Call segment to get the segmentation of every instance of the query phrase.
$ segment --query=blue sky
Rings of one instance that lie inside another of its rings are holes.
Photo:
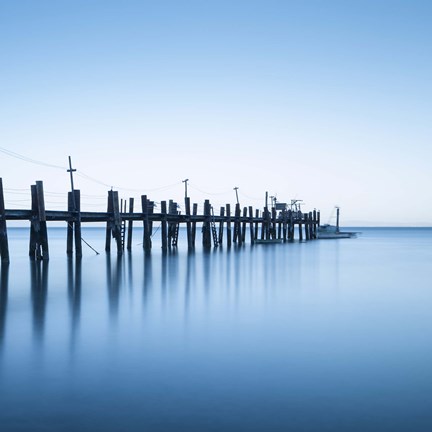
[[[233,187],[238,185],[242,204],[262,207],[265,191],[281,200],[304,199],[306,209],[320,208],[325,220],[335,204],[341,206],[345,225],[432,225],[431,169],[432,60],[430,56],[432,3],[424,1],[84,1],[0,1],[0,147],[35,160],[64,167],[70,154],[77,169],[106,185],[77,176],[75,184],[87,196],[82,205],[89,210],[104,209],[107,184],[120,188],[121,197],[139,196],[141,191],[157,201],[173,198],[181,202],[184,188],[181,179],[190,178],[190,198],[198,203],[209,197],[216,208],[235,199]],[[63,208],[69,179],[65,171],[23,161],[0,152],[0,161],[8,208],[28,206],[26,191],[35,180],[43,180],[51,208]]]

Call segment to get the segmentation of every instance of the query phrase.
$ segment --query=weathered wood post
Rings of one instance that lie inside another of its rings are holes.
[[[119,203],[118,191],[111,191],[111,197],[113,204],[113,219],[112,234],[116,242],[117,248],[117,252],[120,256],[123,252],[122,235],[122,222]]]
[[[111,216],[113,212],[112,190],[108,192],[107,210],[108,216],[106,226],[106,236],[105,247],[105,251],[108,252],[111,250],[111,241],[112,227],[112,223]]]
[[[161,240],[162,244],[161,247],[164,252],[168,251],[167,250],[168,245],[167,230],[167,205],[166,201],[161,201]]]
[[[220,212],[220,218],[219,227],[218,240],[220,245],[224,244],[223,243],[223,230],[224,222],[225,208],[222,206],[221,205]]]
[[[302,241],[303,239],[302,221],[302,216],[303,218],[301,211],[299,211],[297,212],[298,224],[299,240]]]
[[[309,217],[308,213],[305,213],[304,216],[304,224],[305,234],[306,240],[310,240]]]
[[[189,197],[185,197],[185,205],[186,217],[187,237],[188,248],[189,250],[193,249],[192,232],[192,228],[190,216],[191,214],[190,202],[190,198]]]
[[[195,248],[196,232],[196,220],[194,219],[192,223],[192,242],[193,248]],[[198,205],[199,204],[195,203],[193,205],[193,217],[196,217],[197,215],[198,209]]]
[[[30,240],[29,255],[31,259],[40,259],[49,260],[48,241],[46,220],[43,187],[43,181],[36,181],[36,185],[31,185],[32,207],[32,212],[30,234]]]
[[[129,219],[128,224],[127,243],[127,250],[131,250],[132,246],[133,223],[132,219]],[[131,197],[129,199],[129,213],[132,214],[134,210],[134,199],[135,198]]]
[[[152,244],[151,241],[151,228],[149,218],[149,200],[147,199],[147,195],[142,195],[141,197],[141,201],[143,217],[143,247],[146,252],[150,252]]]
[[[308,220],[309,222],[309,237],[311,240],[315,238],[314,236],[314,232],[313,227],[314,227],[313,218],[313,213],[311,212],[309,212]]]
[[[242,243],[245,243],[246,237],[247,211],[248,211],[247,207],[244,207],[243,212],[243,218],[241,234],[241,239]]]
[[[227,246],[230,247],[231,247],[232,240],[231,225],[231,217],[230,204],[226,204],[227,225]]]
[[[287,240],[287,211],[285,207],[282,211],[282,232],[283,242],[285,243]]]
[[[238,241],[240,245],[241,243],[240,222],[240,216],[241,212],[240,209],[240,205],[237,203],[235,207],[234,222],[234,229],[233,242],[235,243]]]
[[[255,240],[258,239],[259,227],[259,209],[256,209],[255,212],[255,227],[254,238]]]
[[[271,237],[272,239],[276,239],[276,211],[275,207],[272,207],[271,212]]]
[[[82,247],[81,224],[81,209],[80,190],[74,190],[73,192],[75,205],[74,213],[75,211],[74,220],[74,229],[75,251],[75,256],[78,258],[82,257]]]
[[[314,208],[313,215],[313,238],[316,239],[317,237],[317,212]]]
[[[205,200],[204,205],[204,215],[205,219],[203,223],[202,229],[203,241],[203,247],[206,248],[211,248],[211,237],[210,226],[211,208],[209,200]]]
[[[0,248],[1,262],[4,264],[9,263],[9,253],[8,242],[7,229],[5,213],[5,208],[3,188],[2,178],[0,178]]]
[[[250,239],[251,245],[253,245],[255,241],[254,236],[254,229],[253,214],[253,210],[252,206],[249,206],[249,213],[250,231]]]
[[[288,211],[288,236],[290,241],[294,241],[295,234],[295,230],[294,219],[293,211],[291,209],[289,210]]]

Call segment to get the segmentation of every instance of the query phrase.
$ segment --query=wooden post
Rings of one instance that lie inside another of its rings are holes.
[[[220,216],[221,218],[219,224],[219,229],[218,240],[220,245],[224,244],[223,243],[223,228],[224,222],[225,208],[222,206],[221,205],[220,212]]]
[[[31,185],[31,211],[32,217],[31,215],[30,233],[29,252],[29,256],[32,260],[40,258],[40,252],[37,247],[38,243],[38,232],[37,209],[37,198],[36,185]]]
[[[292,209],[288,210],[288,237],[290,241],[294,241],[295,234],[294,217]]]
[[[134,222],[130,219],[129,219],[128,224],[127,244],[127,250],[131,250],[132,246],[133,223]],[[135,198],[131,197],[129,199],[129,213],[132,214],[134,210],[134,199]]]
[[[112,191],[108,191],[108,196],[107,209],[108,217],[106,225],[106,234],[105,251],[109,252],[111,249],[111,239],[113,220],[112,222],[113,204],[112,195]]]
[[[271,212],[271,238],[274,239],[276,238],[276,211],[275,207],[272,207]]]
[[[230,204],[226,204],[227,225],[227,246],[230,247],[231,247],[232,238],[231,237],[231,219]]]
[[[123,253],[123,248],[121,234],[122,221],[120,213],[118,191],[112,191],[113,209],[114,225],[112,231],[114,239],[115,238],[117,246],[117,252],[119,255]]]
[[[165,253],[167,250],[168,245],[167,230],[167,215],[166,217],[167,211],[167,205],[166,201],[161,201],[161,235],[162,249]]]
[[[2,180],[0,177],[0,248],[1,262],[4,264],[9,263],[9,252],[8,243],[7,228],[5,214],[5,208],[3,188]]]
[[[193,248],[195,248],[196,230],[196,222],[197,221],[193,220],[192,225],[192,244]],[[197,215],[198,209],[198,205],[199,204],[195,203],[193,205],[193,217],[196,217]]]
[[[67,222],[67,242],[66,251],[67,255],[72,255],[73,251],[73,217],[71,217]],[[73,201],[72,192],[68,192],[68,213],[72,215],[74,208]]]
[[[299,211],[297,212],[298,224],[299,240],[302,241],[303,239],[302,222],[302,213]]]
[[[255,240],[258,239],[259,225],[259,221],[258,223],[259,217],[259,209],[256,209],[255,214],[255,229],[254,238]]]
[[[241,237],[242,243],[245,243],[246,235],[246,231],[247,215],[247,211],[248,211],[247,207],[244,207],[243,211],[243,215],[242,232],[242,239]]]
[[[240,206],[238,203],[235,205],[234,222],[234,227],[233,242],[235,243],[238,241],[240,245],[241,244],[240,225],[240,220],[239,222],[240,214]]]
[[[80,201],[80,190],[74,190],[75,209],[74,231],[75,237],[75,254],[77,258],[82,257],[82,247],[81,224]]]
[[[174,236],[174,223],[170,222],[168,222],[168,230],[167,234],[168,238],[167,242],[168,244],[168,248],[171,248],[172,242],[172,240]],[[168,214],[170,215],[174,214],[173,207],[173,200],[169,200],[168,207]]]
[[[282,212],[282,234],[283,242],[286,242],[287,238],[287,213],[286,209],[283,209]]]
[[[187,230],[187,236],[188,248],[189,250],[193,249],[192,234],[192,229],[190,217],[191,212],[190,203],[190,199],[189,197],[185,197],[185,208],[187,220],[186,224]]]
[[[317,227],[321,226],[320,225],[320,211],[317,211]]]
[[[252,206],[249,206],[249,210],[250,228],[250,241],[253,246],[254,243],[254,231],[253,214],[253,210]]]
[[[146,252],[149,252],[151,249],[151,235],[149,217],[149,202],[147,198],[147,195],[143,195],[142,194],[141,199],[143,218],[143,247]]]
[[[30,234],[30,240],[29,255],[31,259],[40,259],[47,260],[49,259],[48,240],[46,220],[43,187],[43,181],[37,181],[36,184],[31,186],[32,203],[32,212]]]
[[[311,240],[314,239],[313,221],[313,213],[311,212],[310,211],[308,216],[309,226],[309,237]]]
[[[305,234],[306,240],[310,240],[310,236],[309,221],[309,217],[308,213],[305,213],[304,216],[304,224]]]
[[[316,239],[317,237],[317,213],[315,209],[313,212],[313,238]]]
[[[202,229],[203,239],[203,247],[206,248],[211,248],[211,239],[210,226],[211,208],[209,200],[205,200],[204,205],[204,212],[205,220],[203,223]]]

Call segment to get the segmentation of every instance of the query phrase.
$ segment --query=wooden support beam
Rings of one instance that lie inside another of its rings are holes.
[[[247,212],[248,211],[247,207],[244,207],[243,212],[243,219],[242,226],[241,237],[242,243],[245,243],[246,236]]]
[[[112,191],[113,209],[113,215],[114,225],[112,230],[113,236],[116,241],[117,247],[117,252],[120,256],[123,252],[123,248],[121,232],[122,228],[122,220],[120,212],[120,205],[119,200],[118,191]]]
[[[253,245],[255,241],[254,236],[254,231],[253,214],[253,210],[252,206],[249,206],[249,215],[250,233],[250,241],[252,245]]]
[[[302,221],[302,219],[303,217],[301,212],[299,210],[297,213],[298,217],[297,215],[299,221],[298,224],[299,240],[302,241],[303,239]]]
[[[258,239],[259,225],[258,218],[259,220],[259,209],[256,209],[255,214],[255,225],[254,240]]]
[[[143,247],[146,252],[149,252],[151,249],[151,233],[149,217],[149,202],[147,198],[147,195],[143,195],[142,194],[141,199],[143,218]]]
[[[204,205],[204,220],[202,228],[202,232],[203,238],[202,236],[203,246],[205,248],[211,248],[211,235],[210,226],[211,208],[209,200],[205,200]]]
[[[223,229],[224,221],[225,209],[222,205],[220,208],[220,216],[219,229],[218,240],[220,245],[224,244],[223,243]]]
[[[193,220],[192,225],[192,247],[195,248],[196,232],[196,222],[197,221]],[[198,205],[199,204],[195,203],[193,205],[193,215],[194,217],[197,216],[198,209]]]
[[[108,191],[107,206],[107,210],[108,216],[106,224],[106,236],[105,247],[105,251],[109,252],[111,249],[111,239],[113,222],[112,217],[113,212],[113,208],[112,191]]]
[[[168,247],[167,226],[167,205],[166,201],[161,201],[161,240],[162,244],[161,247],[164,252],[166,252]]]
[[[309,217],[308,213],[305,213],[304,216],[304,222],[305,236],[306,240],[310,240],[310,236],[309,221]]]
[[[131,250],[132,248],[133,225],[133,222],[130,218],[128,221],[127,241],[127,250]],[[134,210],[134,199],[135,198],[131,197],[129,199],[129,213],[132,214]]]
[[[193,249],[192,232],[192,226],[190,216],[191,214],[190,199],[189,197],[185,197],[185,210],[187,218],[186,226],[187,230],[187,238],[188,248],[189,250]]]
[[[80,190],[74,190],[75,211],[74,218],[74,228],[75,250],[75,255],[77,258],[82,257],[82,246],[81,223],[81,219],[80,215],[81,205],[80,194]]]
[[[232,238],[231,227],[231,217],[230,204],[226,204],[226,208],[227,224],[227,246],[230,247],[231,247]]]

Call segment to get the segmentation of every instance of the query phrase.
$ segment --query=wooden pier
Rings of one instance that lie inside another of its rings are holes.
[[[155,212],[155,204],[145,195],[141,195],[141,212],[134,211],[134,200],[130,197],[128,209],[126,200],[120,200],[117,191],[107,191],[107,212],[87,212],[81,211],[80,191],[72,188],[72,192],[68,192],[68,207],[66,211],[49,210],[45,208],[43,181],[37,181],[30,187],[31,199],[31,209],[5,209],[2,179],[0,177],[0,253],[2,263],[9,263],[9,254],[7,228],[7,221],[30,221],[29,257],[33,260],[49,260],[49,249],[47,223],[52,222],[65,222],[67,227],[66,254],[82,257],[82,245],[81,228],[83,223],[106,222],[106,234],[105,249],[108,253],[111,249],[111,239],[115,240],[117,253],[122,254],[125,249],[131,250],[133,223],[143,223],[143,247],[146,252],[150,252],[152,248],[153,224],[160,223],[161,248],[165,252],[178,246],[180,225],[186,226],[188,250],[195,249],[197,224],[202,224],[202,244],[205,249],[225,245],[230,248],[234,242],[238,247],[249,241],[251,245],[257,242],[264,243],[285,242],[294,241],[297,226],[299,240],[312,240],[317,238],[317,229],[320,223],[320,211],[305,212],[279,205],[265,206],[262,212],[250,206],[241,208],[238,202],[232,213],[230,203],[221,208],[217,216],[209,200],[205,200],[203,214],[198,214],[198,203],[190,203],[190,198],[186,196],[184,200],[185,214],[179,213],[177,203],[172,200],[160,202],[160,212]]]

